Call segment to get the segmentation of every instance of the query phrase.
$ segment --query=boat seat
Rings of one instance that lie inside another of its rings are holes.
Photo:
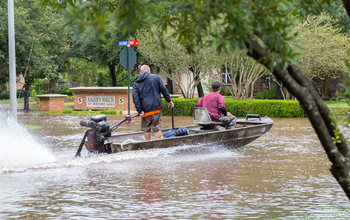
[[[223,126],[223,122],[216,122],[212,121],[209,114],[205,108],[201,107],[195,107],[193,111],[194,119],[194,123],[199,125],[203,127],[203,130],[218,130],[217,125]]]

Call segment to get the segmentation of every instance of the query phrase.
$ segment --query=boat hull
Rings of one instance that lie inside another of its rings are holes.
[[[273,121],[269,118],[262,118],[262,120],[244,120],[246,119],[237,120],[237,124],[233,129],[227,130],[221,130],[209,132],[200,132],[200,126],[195,125],[191,126],[185,126],[190,133],[189,135],[158,139],[157,140],[153,139],[145,142],[143,132],[139,132],[127,134],[123,134],[115,135],[109,138],[111,153],[115,153],[125,151],[130,151],[157,148],[165,148],[185,145],[208,144],[222,145],[232,149],[244,146],[255,140],[270,130],[273,125]],[[164,134],[172,129],[163,129],[161,134]]]

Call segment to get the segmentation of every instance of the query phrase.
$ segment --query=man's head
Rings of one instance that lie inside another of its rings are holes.
[[[213,92],[217,92],[221,87],[221,85],[219,81],[215,81],[213,82],[211,87]]]
[[[150,72],[150,67],[147,65],[142,65],[140,69],[140,73],[147,72],[151,73]]]

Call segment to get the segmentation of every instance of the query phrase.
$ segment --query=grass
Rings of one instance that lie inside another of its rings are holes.
[[[41,128],[43,127],[39,125],[35,125],[23,124],[22,126],[28,130],[36,130]]]
[[[0,100],[0,104],[10,104],[10,99],[3,99],[5,100]],[[18,98],[17,101],[17,103],[24,103],[24,98]],[[29,101],[31,102],[35,102],[37,101],[33,98],[30,98]]]
[[[65,102],[64,105],[73,105],[74,107],[74,102]]]
[[[350,108],[350,107],[347,102],[343,101],[325,101],[326,104],[328,108]]]

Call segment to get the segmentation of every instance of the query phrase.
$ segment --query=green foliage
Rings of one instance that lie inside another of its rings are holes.
[[[72,96],[73,95],[73,91],[71,90],[69,90],[71,89],[67,87],[63,87],[61,88],[57,88],[56,91],[52,91],[55,92],[52,94],[63,94]]]
[[[50,8],[39,9],[34,0],[18,0],[14,2],[15,14],[16,48],[16,73],[23,75],[26,88],[28,89],[34,83],[36,79],[45,79],[50,83],[57,83],[61,74],[65,71],[68,60],[62,56],[69,49],[66,43],[67,35],[67,30],[62,28],[65,23],[61,14],[54,11]],[[7,40],[8,27],[7,22],[8,18],[6,1],[0,1],[0,80],[0,90],[2,84],[8,82],[8,78],[5,76],[9,74],[8,39]],[[28,108],[29,104],[25,103],[23,108]],[[29,91],[24,94],[29,97]],[[29,100],[27,96],[25,101]]]
[[[339,28],[340,28],[342,33],[347,33],[350,29],[349,17],[347,14],[346,10],[343,9],[343,3],[341,0],[337,0],[329,1],[328,4],[323,4],[323,5],[311,3],[310,5],[305,5],[305,1],[301,0],[296,0],[294,3],[296,8],[299,8],[307,6],[307,8],[306,8],[300,12],[300,15],[305,18],[309,16],[310,15],[318,15],[325,12],[330,15],[332,19],[331,22],[332,26]]]
[[[117,86],[124,86],[122,87],[128,86],[128,73],[127,71],[123,69],[122,71],[116,73],[116,82]],[[130,73],[130,85],[132,86],[134,82],[137,77],[137,75],[133,76],[131,74],[131,70]]]
[[[117,114],[117,111],[115,110],[101,110],[103,111],[98,111],[100,115],[101,114]]]
[[[32,98],[33,99],[36,101],[39,101],[39,98],[35,96],[37,96],[37,95],[36,91],[34,89],[30,91],[30,95]]]
[[[225,86],[221,86],[221,89],[220,94],[224,96],[232,96],[230,92]]]
[[[275,99],[276,97],[276,87],[272,87],[274,88],[270,88],[272,89],[266,92],[258,93],[253,97],[256,99]]]
[[[66,109],[61,112],[64,114],[72,114],[73,112],[73,110],[71,109]]]
[[[109,75],[109,71],[108,68],[97,64],[96,62],[92,62],[85,59],[71,58],[71,65],[69,69],[68,70],[68,78],[72,80],[81,86],[96,86],[98,81],[106,78],[110,80],[103,86],[107,86],[111,85],[111,79]]]
[[[347,53],[350,46],[348,35],[340,32],[342,30],[331,25],[332,19],[328,14],[323,13],[317,16],[310,15],[305,20],[301,20],[295,24],[293,31],[300,33],[297,38],[300,42],[300,48],[295,50],[299,53],[296,58],[298,64],[303,73],[310,80],[315,77],[320,77],[321,79],[325,77],[336,77],[338,72],[349,72],[349,70],[346,66],[345,62],[350,59],[350,55]]]
[[[172,98],[172,100],[174,104],[174,115],[177,116],[191,116],[193,112],[193,108],[194,108],[199,99],[199,98],[188,99],[178,98]],[[171,115],[171,109],[168,108],[168,103],[164,100],[166,99],[162,99],[162,107],[163,111],[162,114],[165,115]]]
[[[298,101],[273,100],[234,100],[230,101],[226,101],[226,109],[234,115],[238,117],[244,117],[248,114],[259,114],[262,116],[266,115],[270,117],[283,117],[292,118],[305,117],[306,115],[300,105]]]
[[[10,99],[10,91],[4,91],[0,93],[0,99]],[[24,97],[24,93],[23,91],[18,89],[17,92],[17,98],[22,98]]]
[[[234,100],[231,98],[225,98],[226,105],[226,109],[234,115],[238,117],[244,117],[248,114],[259,114],[262,116],[266,115],[270,117],[282,117],[293,118],[304,117],[306,116],[298,101],[272,100]],[[175,98],[171,100],[174,102],[174,115],[179,116],[191,116],[194,108],[199,99],[200,98],[189,99]],[[166,100],[162,99],[163,115],[171,115],[171,109],[168,109]]]

